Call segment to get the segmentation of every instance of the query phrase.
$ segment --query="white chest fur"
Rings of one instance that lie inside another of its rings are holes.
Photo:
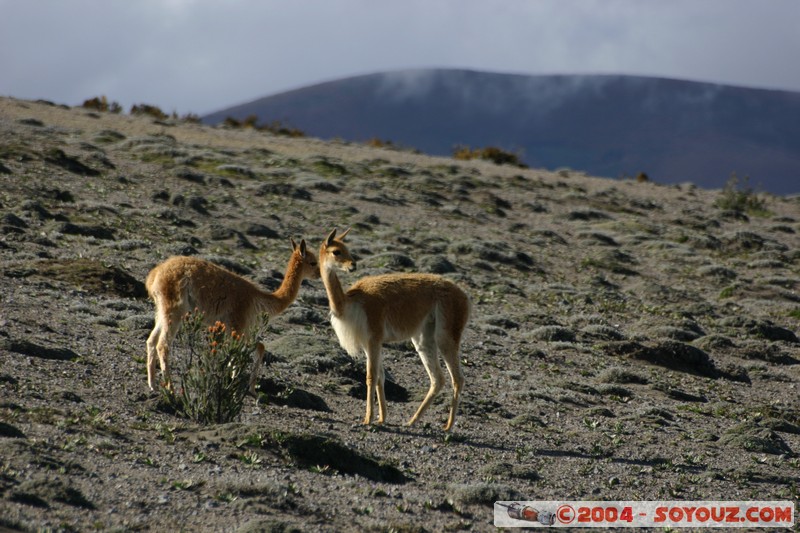
[[[365,314],[359,306],[349,305],[345,311],[345,316],[337,317],[331,314],[331,323],[341,346],[352,357],[357,357],[365,347],[369,337],[369,330]]]

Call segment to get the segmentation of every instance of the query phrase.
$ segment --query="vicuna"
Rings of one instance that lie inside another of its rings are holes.
[[[172,343],[179,329],[184,316],[195,309],[203,314],[207,323],[223,322],[229,329],[242,333],[247,333],[263,313],[273,317],[282,312],[296,299],[303,279],[319,277],[319,265],[314,253],[306,249],[306,243],[302,239],[299,246],[291,239],[293,251],[280,287],[273,293],[266,292],[250,281],[210,262],[196,258],[179,256],[168,259],[151,270],[146,281],[146,288],[156,307],[155,325],[147,341],[147,367],[149,388],[156,389],[156,353],[159,361],[165,387],[170,387],[169,355]],[[265,347],[259,341],[250,383],[250,391],[254,393],[259,371],[264,357]]]
[[[470,314],[470,304],[467,295],[451,281],[437,275],[401,273],[364,277],[344,291],[335,272],[337,268],[346,272],[355,270],[356,264],[343,241],[349,229],[337,238],[335,228],[323,242],[320,249],[320,272],[328,295],[332,324],[341,345],[351,356],[357,356],[361,350],[365,353],[367,361],[366,373],[367,403],[364,424],[371,424],[374,398],[377,393],[379,411],[377,423],[383,423],[386,417],[385,380],[381,348],[384,343],[411,339],[430,378],[430,387],[424,399],[407,425],[413,425],[425,411],[444,384],[444,378],[437,354],[441,354],[450,375],[453,388],[449,417],[444,428],[446,432],[452,428],[464,383],[459,357],[461,338]]]

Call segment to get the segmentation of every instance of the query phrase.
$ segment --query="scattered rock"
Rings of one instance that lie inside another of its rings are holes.
[[[697,338],[694,342],[694,345],[703,350],[708,351],[726,351],[735,347],[734,342],[728,337],[721,335],[710,335]]]
[[[59,227],[59,232],[64,234],[75,235],[86,237],[91,237],[104,240],[115,240],[115,231],[105,226],[95,226],[81,225],[65,222]]]
[[[259,186],[255,193],[258,196],[282,196],[307,201],[312,201],[312,195],[308,190],[286,183],[268,183]]]
[[[678,371],[690,373],[713,378],[719,377],[719,372],[706,352],[698,348],[681,342],[668,340],[651,347],[645,346],[634,341],[607,342],[601,346],[608,354],[625,356],[635,359],[644,361]]]
[[[309,467],[327,466],[334,470],[345,474],[358,475],[372,481],[394,484],[403,484],[409,479],[396,467],[385,463],[355,451],[328,437],[318,435],[306,434],[304,435],[290,435],[281,439],[280,445],[296,463],[302,466]]]
[[[5,422],[0,421],[0,437],[11,438],[16,438],[23,439],[27,438],[24,433],[14,426]],[[2,346],[1,342],[0,346]]]
[[[134,277],[119,267],[107,265],[99,261],[84,258],[80,259],[49,260],[35,264],[36,276],[45,278],[51,281],[55,280],[69,283],[89,292],[93,292],[131,298],[145,298],[147,294],[144,283]]]
[[[323,412],[330,412],[331,410],[325,402],[322,397],[291,385],[274,378],[262,378],[259,382],[259,395],[258,402],[264,404],[284,405],[301,409],[318,411]]]
[[[36,479],[22,482],[19,486],[12,490],[11,499],[21,503],[28,503],[40,507],[50,507],[49,502],[57,502],[84,509],[93,510],[96,506],[84,496],[81,491],[69,485],[57,478]]]
[[[701,337],[701,334],[695,331],[688,330],[669,326],[663,326],[652,329],[651,333],[654,337],[670,339],[683,342],[691,342]]]
[[[439,256],[432,256],[424,256],[420,261],[420,270],[426,272],[437,274],[446,274],[456,272],[457,270],[455,265],[445,257]]]
[[[598,380],[603,383],[624,384],[647,384],[649,379],[636,373],[619,367],[612,367],[607,369],[606,369],[598,376]]]
[[[719,442],[724,445],[741,448],[749,452],[779,455],[784,454],[793,455],[792,451],[784,440],[773,431],[765,427],[762,427],[752,422],[743,422],[727,430],[721,437]]]
[[[705,396],[688,393],[680,389],[663,384],[655,384],[653,387],[654,389],[664,393],[668,397],[677,401],[692,402],[697,402],[704,403],[708,401]]]
[[[800,341],[794,332],[780,326],[778,326],[771,322],[766,320],[760,320],[746,326],[750,334],[770,341],[782,341],[792,343],[800,343]]]
[[[772,364],[781,365],[795,365],[800,363],[800,360],[786,353],[779,345],[774,343],[768,344],[750,341],[741,344],[739,348],[733,351],[741,358],[751,360],[761,360]]]
[[[22,230],[28,228],[28,224],[22,219],[12,213],[7,213],[0,219],[0,223],[8,227],[21,229]],[[5,230],[8,231],[8,228]]]
[[[99,176],[100,172],[84,164],[74,157],[68,155],[62,150],[54,148],[45,153],[44,161],[57,166],[75,174],[92,177]]]
[[[187,169],[179,169],[175,175],[179,178],[188,181],[192,183],[201,184],[201,185],[206,183],[206,179],[204,175],[195,171]]]
[[[735,271],[718,265],[708,265],[697,268],[697,274],[704,277],[711,278],[722,282],[726,282],[737,278],[737,275]]]
[[[592,339],[609,340],[623,340],[627,337],[623,333],[616,328],[610,326],[593,324],[582,328],[579,332],[581,337]]]
[[[186,205],[190,208],[199,213],[207,216],[210,214],[208,210],[209,204],[207,200],[203,197],[197,196],[191,196],[186,199]]]
[[[365,263],[368,261],[370,267],[384,268],[394,271],[401,271],[409,269],[415,269],[416,265],[413,259],[407,255],[395,252],[388,252],[380,254],[372,255]]]
[[[499,479],[506,480],[510,478],[523,479],[532,481],[536,481],[540,479],[539,474],[529,466],[520,464],[514,464],[506,462],[496,462],[485,466],[481,470],[481,475],[495,477]]]
[[[502,484],[484,483],[477,483],[475,484],[463,484],[451,485],[449,488],[450,495],[449,499],[454,506],[461,507],[468,505],[481,505],[485,507],[489,507],[493,506],[495,501],[502,501],[519,500],[524,497],[515,489],[507,485]]]
[[[254,223],[247,226],[245,230],[245,234],[249,236],[256,237],[261,237],[269,239],[278,239],[282,237],[279,233],[267,226],[259,223]]]
[[[738,231],[721,236],[721,240],[728,251],[732,253],[751,252],[763,250],[767,249],[781,251],[785,251],[789,248],[781,243],[764,237],[756,233],[748,231]]]
[[[37,127],[44,127],[44,123],[40,120],[33,118],[27,118],[25,119],[19,119],[17,122],[20,124]]]
[[[113,130],[101,130],[94,136],[94,141],[100,143],[115,143],[126,139],[125,135],[117,131]]]
[[[600,211],[592,210],[576,210],[568,213],[566,216],[567,219],[573,221],[588,221],[609,220],[613,218],[606,213]]]
[[[575,332],[570,329],[560,326],[541,326],[543,327],[536,328],[529,332],[528,336],[535,339],[551,342],[575,342],[576,338]]]
[[[63,361],[74,361],[80,357],[77,353],[67,348],[60,348],[44,346],[24,339],[2,339],[0,342],[0,349],[19,354],[44,359]]]
[[[616,247],[620,244],[612,237],[602,233],[596,232],[582,232],[577,235],[578,238],[589,242],[590,243],[595,243],[606,246]]]
[[[236,533],[301,533],[305,530],[288,522],[276,519],[254,519],[247,522],[236,530]],[[303,523],[307,526],[307,521]]]

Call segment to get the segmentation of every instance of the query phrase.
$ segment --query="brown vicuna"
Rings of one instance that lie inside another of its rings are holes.
[[[156,307],[155,325],[147,341],[147,360],[148,382],[151,389],[156,389],[156,353],[158,357],[165,386],[170,388],[169,355],[172,343],[186,314],[195,310],[203,313],[206,323],[214,324],[217,320],[227,325],[228,329],[244,334],[249,332],[262,314],[274,316],[282,312],[296,299],[303,279],[319,277],[319,264],[314,253],[306,249],[306,243],[302,239],[299,246],[291,239],[293,251],[282,283],[276,291],[271,293],[265,291],[252,282],[217,265],[197,258],[180,256],[170,258],[151,270],[146,281],[146,288]],[[250,381],[250,391],[254,393],[259,371],[264,357],[265,346],[258,342],[255,362]]]
[[[446,432],[452,428],[464,383],[459,356],[462,333],[469,319],[470,305],[467,295],[451,281],[435,274],[401,273],[363,277],[344,292],[335,272],[337,268],[346,272],[355,270],[356,264],[343,241],[348,229],[337,240],[335,228],[323,242],[320,249],[320,272],[328,295],[332,324],[342,348],[355,357],[363,350],[367,360],[366,374],[367,402],[364,424],[371,424],[374,396],[378,398],[378,423],[383,423],[386,417],[385,380],[381,349],[384,342],[396,342],[410,339],[419,354],[430,379],[430,387],[424,399],[407,425],[414,424],[425,411],[444,384],[444,378],[437,354],[441,354],[451,377],[453,392],[448,421],[444,427]]]

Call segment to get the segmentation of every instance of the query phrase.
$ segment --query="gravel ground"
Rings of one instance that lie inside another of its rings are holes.
[[[71,531],[493,531],[492,503],[496,500],[796,500],[800,467],[800,407],[797,400],[800,314],[800,200],[742,193],[742,198],[759,200],[761,210],[733,210],[731,192],[602,179],[567,170],[555,173],[430,157],[405,151],[100,113],[2,97],[0,105],[0,449],[0,529]],[[197,255],[235,269],[271,291],[278,286],[291,251],[290,237],[318,246],[332,228],[352,228],[348,239],[360,269],[340,277],[348,284],[364,275],[395,271],[439,272],[461,285],[473,300],[473,315],[462,346],[467,386],[453,432],[444,434],[448,388],[415,427],[404,426],[427,391],[427,377],[410,343],[390,345],[385,351],[390,383],[388,421],[383,427],[360,425],[365,409],[364,360],[351,360],[339,347],[327,318],[327,302],[321,280],[305,281],[297,302],[269,325],[259,399],[248,398],[239,421],[203,427],[167,410],[146,384],[145,341],[153,324],[153,307],[142,286],[149,269],[172,254]]]

